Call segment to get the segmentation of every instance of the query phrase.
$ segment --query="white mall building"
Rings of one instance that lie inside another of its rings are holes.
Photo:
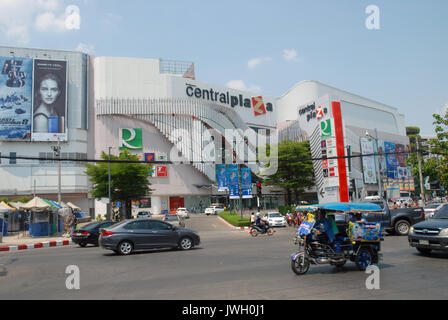
[[[0,47],[0,57],[19,57],[44,58],[44,54],[69,61],[67,118],[68,136],[61,152],[84,154],[87,159],[100,159],[101,152],[117,155],[123,147],[145,159],[150,158],[157,161],[154,174],[149,176],[153,191],[146,199],[140,199],[155,213],[172,210],[182,206],[200,211],[213,202],[227,202],[228,193],[217,190],[216,166],[208,157],[215,151],[227,159],[244,159],[257,145],[257,140],[240,143],[251,132],[264,133],[268,139],[310,140],[313,158],[325,160],[314,161],[316,188],[308,192],[307,198],[322,201],[342,201],[377,194],[382,185],[378,180],[375,157],[366,162],[355,156],[350,162],[344,158],[349,148],[352,155],[359,155],[367,131],[376,139],[398,145],[410,145],[406,133],[404,116],[398,113],[396,108],[314,81],[301,81],[280,97],[270,97],[257,93],[237,90],[196,80],[193,63],[163,60],[110,57],[94,57],[75,52]],[[47,164],[18,159],[15,164],[9,164],[7,159],[0,159],[0,196],[10,196],[41,194],[53,200],[57,199],[57,164]],[[81,166],[62,163],[62,199],[76,204],[92,214],[104,213],[105,208],[89,196],[90,183]],[[54,142],[14,141],[1,140],[0,148],[1,155],[13,152],[18,156],[37,156],[42,153],[49,153]],[[262,207],[273,210],[284,203],[284,191],[277,187],[263,187]],[[163,161],[176,161],[182,155],[190,161],[183,164],[163,164]],[[245,208],[256,207],[256,198],[244,200]],[[387,158],[387,165],[380,166],[382,178],[388,176],[389,162]],[[222,151],[222,142],[231,147]],[[351,187],[349,181],[354,179],[356,185]],[[252,167],[253,173],[258,174],[257,169]],[[259,137],[258,146],[264,141]],[[233,136],[225,135],[233,131]]]

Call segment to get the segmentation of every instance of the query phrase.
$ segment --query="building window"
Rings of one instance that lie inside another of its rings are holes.
[[[14,164],[18,163],[16,161],[16,154],[15,152],[11,152],[10,155],[10,160],[9,164]]]

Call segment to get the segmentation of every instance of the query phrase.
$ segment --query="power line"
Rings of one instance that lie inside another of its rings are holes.
[[[223,164],[227,164],[219,161],[192,161],[181,159],[178,161],[163,161],[157,160],[149,162],[138,160],[118,160],[110,159],[112,160],[96,159],[81,159],[57,158],[51,158],[24,156],[12,156],[0,155],[0,159],[18,159],[22,160],[47,161],[75,162],[96,163],[124,163],[147,164]],[[331,157],[309,158],[276,159],[272,158],[259,159],[258,161],[247,161],[241,160],[237,161],[233,161],[230,163],[253,164],[257,164],[265,162],[269,163],[273,161],[280,162],[294,162],[317,161],[329,160],[346,159],[381,156],[396,155],[404,154],[403,155],[415,154],[418,152],[413,152],[406,151],[404,152],[376,153],[354,155],[338,157],[338,156]],[[435,155],[446,155],[443,153],[431,153]]]

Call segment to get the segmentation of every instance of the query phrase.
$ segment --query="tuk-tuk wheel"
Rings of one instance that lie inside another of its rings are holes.
[[[376,260],[373,254],[371,249],[367,247],[361,247],[358,252],[355,258],[355,263],[359,270],[363,271],[367,269],[368,266],[373,264]]]

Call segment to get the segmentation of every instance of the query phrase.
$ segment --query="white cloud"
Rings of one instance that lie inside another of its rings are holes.
[[[261,90],[260,86],[252,85],[248,87],[242,80],[231,80],[225,85],[228,87],[234,89],[243,91],[260,92]]]
[[[36,31],[62,31],[61,26],[62,20],[65,20],[65,9],[64,0],[0,0],[0,39],[23,45],[28,43],[30,38],[30,30],[36,29]],[[54,18],[55,22],[50,20]]]
[[[287,61],[295,61],[295,62],[299,61],[298,55],[296,50],[294,49],[284,49],[283,52],[283,58]]]
[[[92,45],[88,45],[83,43],[79,43],[77,47],[76,46],[75,51],[78,51],[89,54],[93,54],[95,49],[96,48]]]
[[[39,31],[46,32],[50,31],[55,32],[62,32],[66,30],[67,30],[65,24],[65,14],[62,15],[58,17],[52,12],[44,12],[46,13],[39,14],[36,19],[35,24],[36,29]]]
[[[263,57],[261,58],[254,58],[248,61],[248,67],[250,68],[254,68],[258,65],[263,62],[269,61],[272,59],[269,57]]]

